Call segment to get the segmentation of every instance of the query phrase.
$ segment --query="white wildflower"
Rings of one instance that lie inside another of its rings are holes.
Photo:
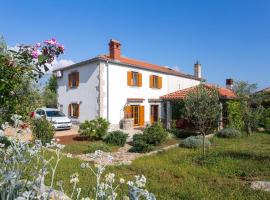
[[[124,182],[126,181],[122,178],[120,178],[119,182],[122,184],[126,183]]]

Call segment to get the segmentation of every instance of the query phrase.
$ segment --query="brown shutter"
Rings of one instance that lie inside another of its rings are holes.
[[[162,77],[160,75],[158,78],[158,88],[161,89],[162,87]]]
[[[142,74],[140,73],[138,73],[138,86],[141,87],[142,85]]]
[[[140,126],[144,126],[144,106],[140,106],[139,109],[139,122]]]
[[[131,106],[125,106],[124,111],[125,118],[131,118]]]
[[[68,83],[70,89],[72,86],[72,74],[70,74],[72,73],[68,74]]]
[[[79,107],[80,109],[80,104],[76,104],[76,117],[79,117],[79,109],[80,111]]]
[[[71,104],[69,104],[68,107],[68,116],[71,116]]]
[[[79,72],[75,72],[74,76],[75,75],[76,84],[76,87],[80,86],[79,85]]]
[[[132,72],[130,71],[128,72],[127,73],[127,84],[128,86],[132,86]]]
[[[153,88],[153,77],[154,79],[153,75],[150,75],[149,80],[149,87],[152,88]]]

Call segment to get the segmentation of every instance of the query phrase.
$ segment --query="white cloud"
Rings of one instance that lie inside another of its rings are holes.
[[[63,67],[68,66],[73,64],[75,63],[71,60],[63,59],[57,60],[59,59],[55,59],[51,64],[52,65],[47,65],[47,67],[48,67],[50,71],[49,73],[51,73],[52,70]]]

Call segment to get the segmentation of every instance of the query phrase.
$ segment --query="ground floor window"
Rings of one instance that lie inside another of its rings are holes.
[[[159,118],[159,105],[151,105],[150,108],[150,120],[151,124],[153,124],[157,122]]]
[[[70,105],[69,103],[68,111],[68,115],[73,118],[78,118],[79,116],[79,104],[77,103],[71,103]]]

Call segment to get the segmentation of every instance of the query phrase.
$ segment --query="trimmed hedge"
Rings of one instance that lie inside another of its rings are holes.
[[[111,132],[106,136],[104,140],[106,143],[115,145],[120,146],[124,146],[128,137],[128,134],[123,133],[125,132],[119,131],[114,131],[112,132]]]
[[[203,137],[201,136],[191,136],[183,140],[180,144],[180,146],[188,148],[198,148],[203,147]],[[211,144],[210,141],[206,138],[205,139],[205,147],[208,148],[212,145]]]
[[[230,128],[225,128],[218,132],[217,131],[217,135],[216,133],[217,137],[226,138],[236,138],[241,137],[241,132],[237,130],[234,128],[228,127]]]

